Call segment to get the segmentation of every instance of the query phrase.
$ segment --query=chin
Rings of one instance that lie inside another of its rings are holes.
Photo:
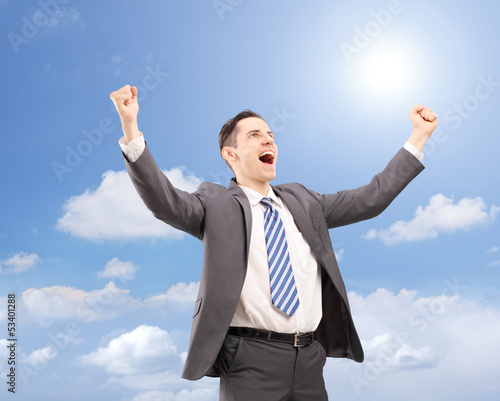
[[[266,177],[269,182],[275,179],[276,177],[276,173],[272,174],[271,174]]]

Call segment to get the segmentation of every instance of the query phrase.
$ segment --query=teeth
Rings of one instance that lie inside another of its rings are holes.
[[[270,155],[274,156],[274,152],[270,151],[265,151],[267,152],[263,152],[259,157],[262,157],[266,155]]]

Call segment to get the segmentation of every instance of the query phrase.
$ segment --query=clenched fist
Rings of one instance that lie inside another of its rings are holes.
[[[409,115],[411,121],[413,126],[413,132],[408,141],[418,148],[422,150],[426,142],[430,137],[436,128],[438,123],[437,115],[433,111],[433,110],[422,105],[414,106]]]
[[[110,97],[113,102],[122,122],[122,127],[127,143],[141,135],[138,129],[137,118],[139,107],[137,99],[137,88],[134,86],[127,85],[111,93]]]
[[[416,105],[418,106],[414,106],[409,115],[414,128],[417,129],[421,129],[427,133],[430,136],[437,126],[438,120],[437,115],[430,109],[421,105]]]

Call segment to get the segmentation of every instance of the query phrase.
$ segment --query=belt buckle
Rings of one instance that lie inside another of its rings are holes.
[[[300,338],[301,334],[300,333],[296,333],[294,336],[294,347],[302,347],[306,345],[304,344],[300,344],[299,341],[300,343]]]

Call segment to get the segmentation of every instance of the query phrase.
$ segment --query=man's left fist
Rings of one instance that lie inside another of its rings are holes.
[[[433,133],[437,126],[438,122],[437,115],[433,111],[433,110],[422,105],[414,106],[409,115],[413,126],[415,130],[419,130],[423,133],[429,136]]]

